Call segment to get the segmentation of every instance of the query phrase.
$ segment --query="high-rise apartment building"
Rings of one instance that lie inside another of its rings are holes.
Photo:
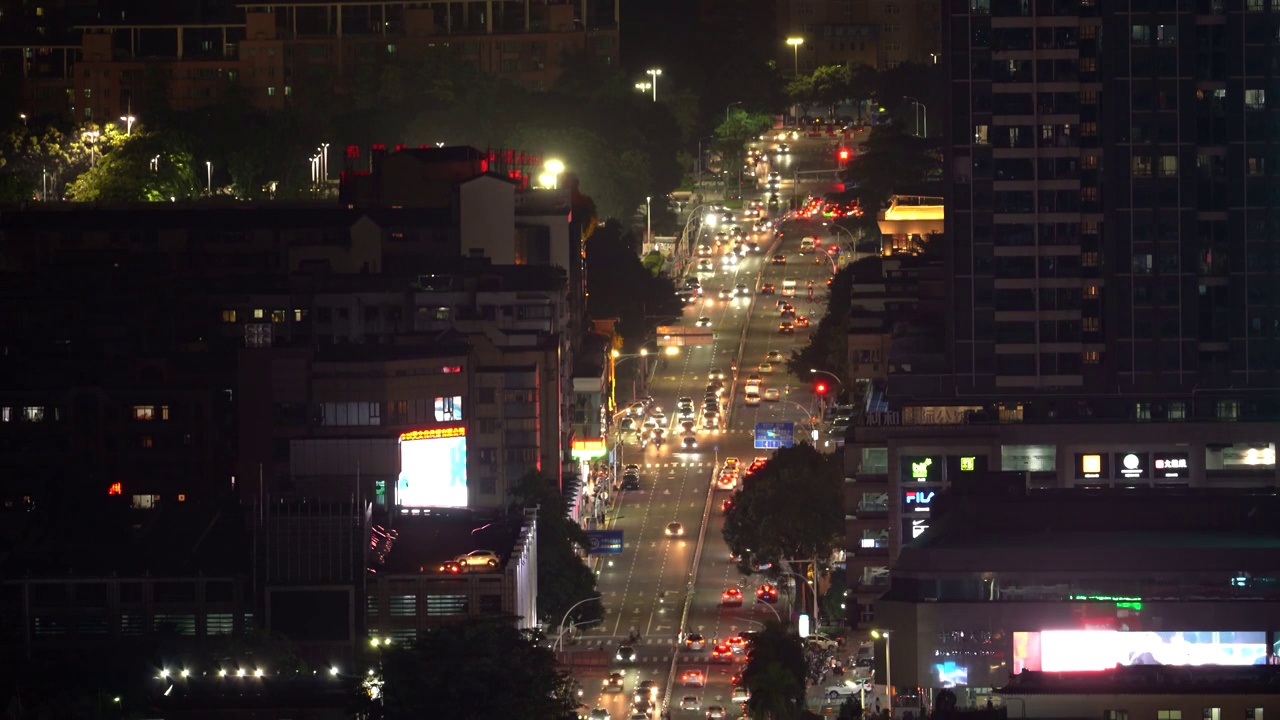
[[[944,3],[944,55],[952,89],[944,136],[949,190],[945,232],[955,260],[954,374],[957,386],[968,390],[1012,389],[1169,395],[1167,401],[1139,403],[1138,417],[1186,414],[1193,398],[1215,389],[1275,388],[1279,327],[1275,289],[1278,177],[1266,160],[1275,154],[1276,63],[1280,60],[1280,6],[1259,0],[1107,0],[949,0]],[[1247,402],[1225,400],[1195,412],[1227,417],[1269,409],[1268,396],[1251,392]]]

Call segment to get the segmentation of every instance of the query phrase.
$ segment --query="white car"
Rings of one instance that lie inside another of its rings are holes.
[[[680,702],[680,710],[698,710],[702,708],[698,696],[688,695],[683,697]]]
[[[678,522],[670,522],[665,529],[665,533],[667,537],[683,537],[685,533],[682,523]]]
[[[711,260],[705,258],[698,261],[697,270],[701,272],[714,272],[714,266]]]
[[[774,363],[778,362],[782,362],[784,358],[782,353],[776,350],[772,350],[767,354],[765,358],[766,362],[770,362]]]
[[[842,684],[830,686],[824,689],[824,696],[830,701],[835,701],[859,694],[864,684],[869,684],[868,678],[857,678],[846,681]]]
[[[825,635],[819,634],[813,634],[808,637],[807,641],[809,645],[820,650],[833,650],[837,649],[839,645],[837,641]]]
[[[685,452],[696,452],[698,448],[697,438],[693,435],[685,435],[681,442],[681,450]]]
[[[746,688],[740,686],[736,686],[733,691],[731,701],[735,703],[744,703],[749,701],[750,693]]]
[[[496,553],[488,550],[475,550],[468,553],[455,557],[454,561],[467,569],[488,568],[493,568],[498,566],[500,562]]]
[[[763,400],[774,402],[781,400],[781,394],[779,390],[775,388],[769,388],[764,391]]]
[[[607,709],[601,708],[594,708],[588,715],[588,720],[611,720],[611,716]]]
[[[759,373],[772,373],[774,370],[774,365],[770,362],[766,361],[758,364],[757,368]]]
[[[695,325],[700,328],[707,328],[711,327],[712,323],[711,317],[703,316],[697,319]]]
[[[661,410],[657,410],[650,415],[650,419],[657,423],[658,427],[666,427],[668,422],[666,415]]]

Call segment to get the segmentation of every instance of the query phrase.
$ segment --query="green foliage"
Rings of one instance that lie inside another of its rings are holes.
[[[585,530],[569,519],[565,500],[554,482],[537,471],[531,471],[519,480],[512,493],[516,500],[511,509],[514,514],[522,513],[525,508],[538,507],[537,547],[538,561],[537,575],[539,620],[558,625],[567,611],[577,603],[588,598],[599,596],[595,577],[578,554],[588,546]],[[570,618],[571,622],[595,621],[601,619],[603,609],[600,602],[586,602],[576,608]]]
[[[821,598],[821,607],[824,618],[841,624],[846,615],[846,592],[848,588],[847,573],[841,570],[835,570],[830,573],[828,588]]]
[[[744,144],[748,141],[756,137],[773,125],[773,120],[771,116],[765,114],[749,112],[740,108],[732,108],[727,114],[726,119],[716,129],[715,134],[722,151],[732,157],[739,155]]]
[[[827,107],[829,117],[835,117],[837,106],[849,98],[849,73],[844,65],[831,65],[816,68],[812,76],[813,96],[815,101]]]
[[[848,333],[849,313],[856,263],[840,270],[834,277],[829,289],[827,310],[810,333],[807,344],[800,350],[793,352],[788,362],[788,370],[800,377],[809,377],[811,369],[838,373],[848,365]]]
[[[656,277],[659,276],[665,261],[663,255],[657,251],[651,251],[645,255],[642,261],[643,266]]]
[[[744,482],[733,498],[733,505],[726,514],[722,533],[731,550],[746,562],[753,561],[778,563],[783,559],[830,556],[844,533],[842,470],[838,457],[824,455],[806,442],[793,447],[778,449],[763,467]]]
[[[423,632],[412,647],[388,649],[382,653],[383,701],[381,717],[390,720],[436,718],[488,720],[492,718],[530,718],[534,720],[559,720],[574,713],[577,703],[568,674],[558,668],[552,651],[538,645],[529,634],[499,620],[433,626]]]
[[[80,174],[88,170],[95,159],[99,159],[123,143],[126,134],[114,125],[100,126],[90,123],[66,132],[56,126],[14,125],[8,128],[0,138],[0,201],[13,202],[36,199],[45,187],[48,191],[48,200],[59,200],[65,195],[67,185]]]
[[[742,683],[751,693],[746,707],[752,717],[785,720],[804,716],[806,665],[801,639],[785,623],[771,622],[752,638],[746,665],[743,671]]]
[[[167,132],[144,132],[138,129],[115,149],[105,154],[90,168],[76,179],[67,190],[68,197],[74,201],[97,202],[153,202],[186,199],[199,194],[201,188],[192,167],[193,163],[186,138]]]
[[[611,221],[600,226],[586,244],[586,258],[589,312],[596,318],[618,317],[616,330],[632,348],[637,348],[653,331],[654,327],[678,318],[684,308],[675,293],[674,283],[666,276],[656,276],[646,269],[638,257],[635,237],[623,234],[619,223]]]
[[[846,184],[857,187],[861,204],[866,210],[864,217],[868,223],[873,222],[878,211],[887,205],[890,195],[902,188],[917,186],[931,175],[940,172],[941,162],[935,148],[928,140],[914,136],[909,123],[896,122],[876,127],[864,144],[866,152],[851,162],[844,174]]]

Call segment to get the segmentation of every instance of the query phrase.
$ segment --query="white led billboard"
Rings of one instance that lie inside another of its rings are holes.
[[[1110,630],[1047,630],[1038,632],[1014,632],[1014,672],[1037,670],[1048,672],[1098,671],[1123,665],[1249,665],[1266,663],[1265,632],[1125,632]]]
[[[455,426],[410,432],[400,435],[400,472],[396,486],[396,504],[401,507],[442,507],[459,508],[468,506],[465,427]]]

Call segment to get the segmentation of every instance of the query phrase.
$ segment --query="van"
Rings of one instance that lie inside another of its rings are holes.
[[[800,243],[799,252],[802,254],[813,251],[815,246],[814,238],[810,237],[803,237]]]

